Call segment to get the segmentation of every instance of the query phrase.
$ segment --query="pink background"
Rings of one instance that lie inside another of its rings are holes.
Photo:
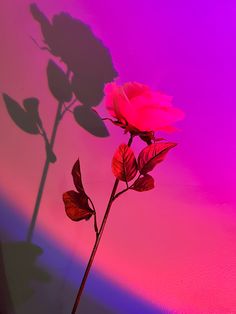
[[[49,16],[64,11],[90,25],[94,32],[109,49],[119,76],[118,82],[139,81],[173,96],[175,105],[186,112],[186,119],[178,124],[180,131],[174,134],[165,134],[166,139],[180,143],[153,173],[157,183],[155,190],[141,194],[130,192],[120,198],[113,207],[95,262],[88,284],[87,293],[109,308],[110,313],[145,313],[138,310],[121,309],[118,305],[131,296],[169,313],[201,314],[236,313],[236,258],[235,167],[236,140],[235,113],[236,27],[235,20],[236,6],[234,1],[187,1],[121,0],[117,2],[101,0],[61,1],[38,0],[37,4],[43,12]],[[70,172],[75,159],[80,156],[84,182],[88,193],[98,208],[98,218],[100,223],[114,180],[110,166],[112,155],[119,144],[128,140],[121,130],[109,124],[110,137],[103,139],[92,136],[78,126],[71,115],[67,114],[60,125],[54,149],[59,159],[50,168],[37,223],[35,244],[41,235],[62,252],[66,264],[57,270],[67,283],[73,281],[73,294],[68,298],[64,294],[63,301],[67,310],[59,312],[67,313],[72,305],[76,289],[81,281],[82,271],[70,273],[69,261],[85,265],[92,247],[94,239],[91,222],[74,223],[66,217],[61,197],[62,193],[73,188]],[[47,52],[39,50],[29,37],[34,37],[39,43],[42,38],[39,26],[29,13],[29,1],[2,0],[0,6],[0,56],[0,90],[19,100],[33,95],[40,99],[40,113],[46,128],[50,133],[57,104],[48,89],[45,71],[49,57]],[[5,218],[3,228],[16,240],[24,240],[27,231],[45,157],[43,143],[40,137],[27,134],[18,129],[9,117],[2,99],[0,99],[1,166],[0,191],[2,198],[11,205],[13,217],[21,217],[25,227],[21,233],[11,226],[11,219]],[[113,302],[108,294],[100,298],[102,284],[92,284],[95,273],[126,293],[121,297],[115,296]],[[51,309],[44,313],[59,313],[56,308],[56,300],[60,297],[57,289],[51,289]],[[42,257],[42,262],[54,269],[57,262],[49,259],[46,263]],[[137,153],[144,145],[136,139],[134,148]],[[108,116],[102,104],[98,108],[101,116]],[[39,298],[31,301],[42,303]],[[46,241],[43,250],[48,250]]]

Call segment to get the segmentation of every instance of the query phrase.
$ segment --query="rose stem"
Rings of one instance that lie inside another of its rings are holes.
[[[116,179],[112,190],[108,204],[102,222],[101,226],[97,235],[97,237],[92,251],[85,271],[82,281],[77,294],[73,308],[71,314],[75,314],[81,298],[82,293],[84,289],[86,282],[88,276],[93,262],[100,242],[103,233],[108,217],[114,198],[115,195],[118,187],[119,181],[119,179]],[[129,146],[131,146],[133,138],[132,134],[129,140],[128,145]]]
[[[30,225],[27,233],[26,240],[27,242],[31,243],[36,223],[39,210],[42,197],[44,188],[45,185],[48,172],[50,163],[50,158],[47,152],[46,153],[46,158],[41,178],[37,195],[33,212]],[[50,141],[49,146],[50,151],[53,151],[53,148],[56,136],[57,131],[60,121],[62,117],[61,114],[63,106],[63,102],[59,102],[58,105],[56,114],[53,127],[52,133]],[[70,72],[68,69],[66,74],[68,78],[70,74]]]

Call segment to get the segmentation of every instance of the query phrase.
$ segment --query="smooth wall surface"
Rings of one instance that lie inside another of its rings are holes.
[[[116,82],[139,81],[173,96],[174,105],[185,111],[186,119],[178,123],[179,132],[160,135],[179,144],[153,173],[157,183],[153,191],[138,194],[132,191],[122,196],[114,205],[91,273],[86,287],[80,313],[167,313],[190,314],[236,314],[236,228],[235,165],[236,141],[235,113],[236,27],[235,21],[236,5],[234,1],[219,1],[129,0],[116,2],[103,0],[54,1],[38,0],[37,5],[49,18],[63,11],[89,25],[95,34],[110,51],[114,66],[119,75]],[[70,113],[66,114],[58,129],[54,149],[58,161],[50,166],[32,244],[39,246],[41,250],[24,244],[45,159],[44,145],[41,136],[27,134],[18,128],[11,119],[1,97],[0,102],[1,173],[0,177],[2,258],[2,289],[6,295],[0,298],[4,308],[12,308],[12,313],[69,313],[93,244],[94,236],[92,221],[75,223],[66,218],[61,194],[74,188],[70,172],[73,164],[79,155],[85,188],[97,207],[99,223],[102,218],[114,180],[111,170],[111,158],[118,145],[129,140],[122,130],[106,122],[111,136],[104,138],[94,137],[79,126]],[[34,96],[40,99],[39,111],[46,129],[50,135],[56,111],[56,101],[48,90],[46,69],[49,58],[56,60],[48,51],[39,49],[32,38],[41,46],[43,45],[40,27],[29,12],[30,1],[2,0],[0,6],[0,92],[8,94],[20,102],[25,98]],[[96,108],[102,117],[108,117],[102,102]],[[134,150],[138,153],[144,146],[138,139],[134,144]],[[27,293],[20,296],[20,291],[25,289]],[[24,258],[30,263],[28,268]]]

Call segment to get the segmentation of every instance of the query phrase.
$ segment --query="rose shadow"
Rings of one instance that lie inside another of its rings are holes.
[[[41,49],[49,52],[54,59],[59,59],[60,65],[53,60],[49,60],[47,71],[47,78],[49,89],[52,94],[58,103],[57,112],[54,121],[51,137],[47,134],[42,121],[39,110],[40,100],[36,97],[29,97],[19,101],[5,93],[3,95],[3,99],[10,117],[20,129],[32,135],[41,135],[44,139],[46,158],[34,206],[31,221],[27,233],[26,240],[30,243],[33,237],[46,180],[50,164],[56,162],[57,157],[53,151],[54,145],[59,124],[66,113],[72,114],[76,123],[92,135],[99,137],[107,137],[109,134],[104,122],[92,108],[98,106],[103,97],[103,90],[106,83],[112,81],[117,75],[109,50],[105,47],[101,40],[96,37],[88,25],[64,12],[54,15],[50,21],[44,13],[40,10],[36,4],[30,4],[30,11],[35,21],[39,23],[43,38],[43,44],[40,46],[34,38],[32,43],[37,45],[36,49]],[[62,62],[67,69],[65,74]],[[71,100],[74,95],[75,99]]]

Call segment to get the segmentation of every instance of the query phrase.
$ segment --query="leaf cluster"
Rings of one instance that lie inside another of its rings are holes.
[[[151,144],[145,147],[140,153],[136,161],[135,155],[132,149],[126,144],[121,144],[116,151],[113,157],[112,162],[112,171],[115,177],[120,180],[125,182],[128,187],[124,190],[132,189],[136,191],[141,192],[150,190],[154,188],[154,178],[149,174],[156,166],[158,164],[164,160],[169,150],[176,146],[176,143],[168,142],[162,142],[158,141]],[[129,186],[128,183],[135,178],[138,173],[138,176],[134,182]]]

